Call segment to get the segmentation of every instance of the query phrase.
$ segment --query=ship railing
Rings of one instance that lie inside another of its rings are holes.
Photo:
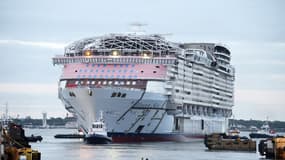
[[[59,56],[55,56],[53,59],[53,65],[61,65],[73,63],[87,63],[106,64],[134,64],[132,63],[141,64],[160,64],[171,65],[175,63],[176,58],[174,57],[151,57],[131,56],[79,56],[73,57]]]
[[[219,55],[225,56],[226,57],[230,59],[231,57],[231,55],[227,54],[227,53],[215,51],[214,54]]]

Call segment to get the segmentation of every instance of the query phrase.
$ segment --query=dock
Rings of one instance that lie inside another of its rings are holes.
[[[245,137],[233,136],[229,136],[224,133],[213,133],[215,134],[207,135],[205,136],[204,143],[206,147],[210,150],[226,150],[239,151],[243,151],[256,152],[256,141],[249,139]]]
[[[0,151],[1,159],[16,160],[20,159],[33,160],[40,160],[41,158],[41,154],[39,151],[35,150],[32,149],[26,137],[25,138],[24,130],[21,125],[18,125],[14,123],[8,123],[10,124],[3,126],[5,125],[0,124]]]

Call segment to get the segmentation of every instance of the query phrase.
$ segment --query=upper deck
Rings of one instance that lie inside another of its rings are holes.
[[[182,49],[176,44],[172,42],[167,41],[162,37],[158,35],[147,35],[125,34],[110,34],[108,35],[84,39],[74,42],[65,48],[65,56],[69,57],[78,56],[138,56],[159,57],[163,57],[167,56],[174,55]]]
[[[177,44],[167,41],[162,37],[158,35],[147,35],[125,34],[127,35],[119,34],[111,34],[103,36],[83,39],[72,43],[66,47],[64,55],[58,56],[53,57],[53,64],[56,65],[74,63],[85,63],[108,64],[133,64],[131,63],[140,64],[173,64],[175,60],[175,56],[181,53],[181,48]]]
[[[53,64],[58,65],[75,64],[72,66],[79,66],[79,64],[105,64],[107,65],[124,64],[153,65],[177,65],[178,59],[182,59],[185,61],[191,60],[196,63],[204,64],[212,69],[227,73],[234,72],[234,68],[230,65],[231,55],[227,47],[221,44],[209,43],[176,43],[168,41],[160,35],[148,35],[126,34],[109,34],[107,35],[83,39],[72,43],[65,48],[64,55],[58,55],[53,58]]]

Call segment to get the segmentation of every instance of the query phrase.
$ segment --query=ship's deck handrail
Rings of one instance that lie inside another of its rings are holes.
[[[175,57],[151,57],[131,56],[80,56],[68,57],[60,55],[61,56],[56,56],[52,58],[53,60],[53,65],[62,65],[72,63],[87,63],[106,64],[134,64],[132,63],[141,64],[164,64],[169,65],[174,64],[174,63],[176,59]]]

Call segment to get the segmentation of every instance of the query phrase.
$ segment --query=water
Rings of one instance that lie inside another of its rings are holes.
[[[152,142],[121,144],[93,145],[84,144],[83,140],[77,139],[55,139],[53,136],[56,134],[69,133],[73,133],[75,130],[67,129],[25,129],[26,135],[31,135],[31,134],[43,136],[43,142],[31,143],[33,149],[39,150],[41,152],[43,160],[105,160],[109,160],[113,159],[118,160],[141,160],[142,157],[147,158],[150,160],[172,160],[176,159],[183,160],[187,160],[191,159],[196,160],[226,160],[230,159],[239,160],[249,160],[264,159],[257,153],[225,151],[209,151],[204,145],[202,140],[192,142],[188,143],[174,142],[158,142],[152,143]]]

